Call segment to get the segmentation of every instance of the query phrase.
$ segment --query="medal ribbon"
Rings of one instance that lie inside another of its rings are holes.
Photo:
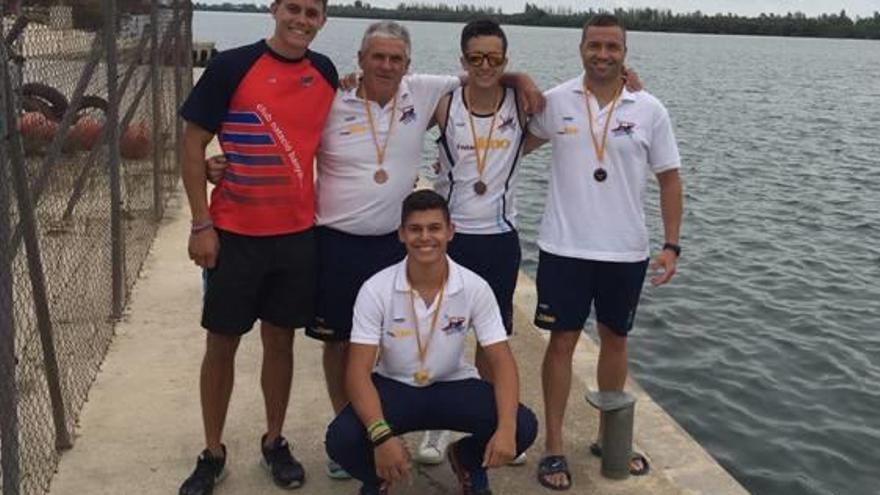
[[[492,118],[485,148],[481,157],[478,143],[478,139],[475,126],[471,108],[467,104],[468,118],[474,147],[478,176],[478,180],[482,182],[483,173],[487,162],[487,158],[491,145],[491,140],[495,126],[499,101],[500,98],[496,98],[493,107]],[[463,88],[463,95],[465,98],[465,103],[468,103],[469,98],[467,96],[468,87]]]
[[[376,152],[378,167],[381,170],[383,164],[386,151],[392,132],[396,118],[396,110],[397,98],[395,92],[391,112],[391,116],[385,141],[381,147],[379,143],[376,131],[370,103],[367,93],[366,88],[362,86],[364,97],[364,105],[366,110],[368,121]]]
[[[445,274],[444,279],[439,292],[436,309],[432,318],[427,338],[423,346],[419,324],[419,319],[415,309],[415,291],[410,283],[409,297],[410,295],[410,307],[414,322],[418,351],[418,356],[420,364],[420,371],[425,370],[425,360],[430,343],[437,324],[439,313],[441,312],[446,283],[448,278],[448,269]]]
[[[603,131],[601,146],[599,143],[593,127],[593,116],[589,98],[590,92],[584,83],[584,92],[590,131],[590,135],[595,153],[600,165],[604,163],[604,158],[606,147],[607,138],[609,126],[612,119],[613,112],[618,100],[622,93],[623,86],[620,87],[613,98],[610,109],[607,116]]]

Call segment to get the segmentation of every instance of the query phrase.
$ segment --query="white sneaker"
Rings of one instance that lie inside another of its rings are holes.
[[[508,465],[513,466],[519,466],[524,465],[527,461],[527,457],[526,452],[523,452],[508,463]]]
[[[429,464],[434,465],[442,463],[445,457],[447,447],[450,442],[450,432],[445,430],[430,430],[425,433],[414,460],[422,464]]]

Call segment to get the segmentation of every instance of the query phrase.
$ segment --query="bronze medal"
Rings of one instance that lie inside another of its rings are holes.
[[[373,176],[374,181],[378,184],[384,184],[388,179],[388,173],[383,169],[377,169]]]
[[[487,190],[487,186],[482,180],[478,180],[474,185],[474,190],[476,194],[481,195],[485,194]]]
[[[593,177],[594,175],[594,179],[598,182],[604,182],[607,178],[608,174],[604,168],[597,168],[594,172]]]
[[[424,385],[428,383],[429,377],[428,371],[424,369],[420,369],[413,374],[414,381],[419,385]]]

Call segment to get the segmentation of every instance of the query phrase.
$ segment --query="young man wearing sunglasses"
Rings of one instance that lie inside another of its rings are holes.
[[[680,250],[678,244],[682,210],[682,188],[679,176],[680,158],[667,110],[657,99],[645,92],[632,93],[623,84],[622,75],[626,49],[626,31],[615,15],[597,14],[584,27],[579,48],[585,73],[546,92],[548,106],[530,120],[527,149],[545,142],[552,142],[552,164],[547,199],[538,239],[540,254],[537,278],[538,303],[534,325],[552,331],[542,367],[545,405],[545,456],[538,466],[538,481],[549,489],[562,490],[571,488],[571,476],[564,453],[562,426],[571,384],[573,353],[589,313],[591,303],[595,307],[600,347],[596,378],[601,391],[623,390],[627,375],[627,336],[632,327],[649,261],[649,245],[643,202],[647,181],[652,174],[658,181],[665,242],[651,265],[660,271],[650,279],[655,286],[667,283],[674,275]],[[639,453],[631,461],[630,472],[635,475],[648,473],[648,460]],[[601,448],[595,443],[589,448],[594,455],[601,455]]]
[[[411,193],[403,202],[398,236],[407,253],[405,260],[372,275],[361,287],[355,306],[346,383],[351,402],[329,426],[326,438],[327,453],[363,484],[360,495],[387,494],[390,486],[407,478],[410,467],[406,448],[399,435],[426,429],[452,429],[470,434],[449,446],[447,456],[462,495],[491,495],[486,469],[502,466],[533,443],[538,425],[534,414],[518,401],[519,386],[516,366],[492,291],[482,278],[448,258],[446,249],[455,232],[445,200],[433,190],[421,190]],[[465,338],[471,328],[483,349],[495,383],[480,380],[475,368],[464,355]]]

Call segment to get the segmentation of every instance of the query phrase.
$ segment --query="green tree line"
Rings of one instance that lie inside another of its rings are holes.
[[[687,13],[675,13],[668,9],[630,8],[613,11],[630,30],[664,32],[813,37],[873,39],[880,39],[880,12],[876,12],[870,17],[852,18],[844,11],[811,17],[799,12],[784,15],[770,14],[761,14],[757,16],[742,16],[729,13],[708,15],[698,11]],[[506,14],[495,8],[470,5],[456,5],[420,3],[401,3],[395,8],[378,8],[360,0],[350,4],[329,4],[328,15],[332,17],[341,17],[449,22],[466,22],[476,17],[482,16],[494,18],[502,24],[557,27],[580,27],[593,15],[600,12],[596,10],[576,11],[569,7],[545,8],[528,2],[523,12]],[[248,12],[265,12],[268,8],[264,5],[226,3],[218,5],[195,3],[195,9],[201,10]]]

